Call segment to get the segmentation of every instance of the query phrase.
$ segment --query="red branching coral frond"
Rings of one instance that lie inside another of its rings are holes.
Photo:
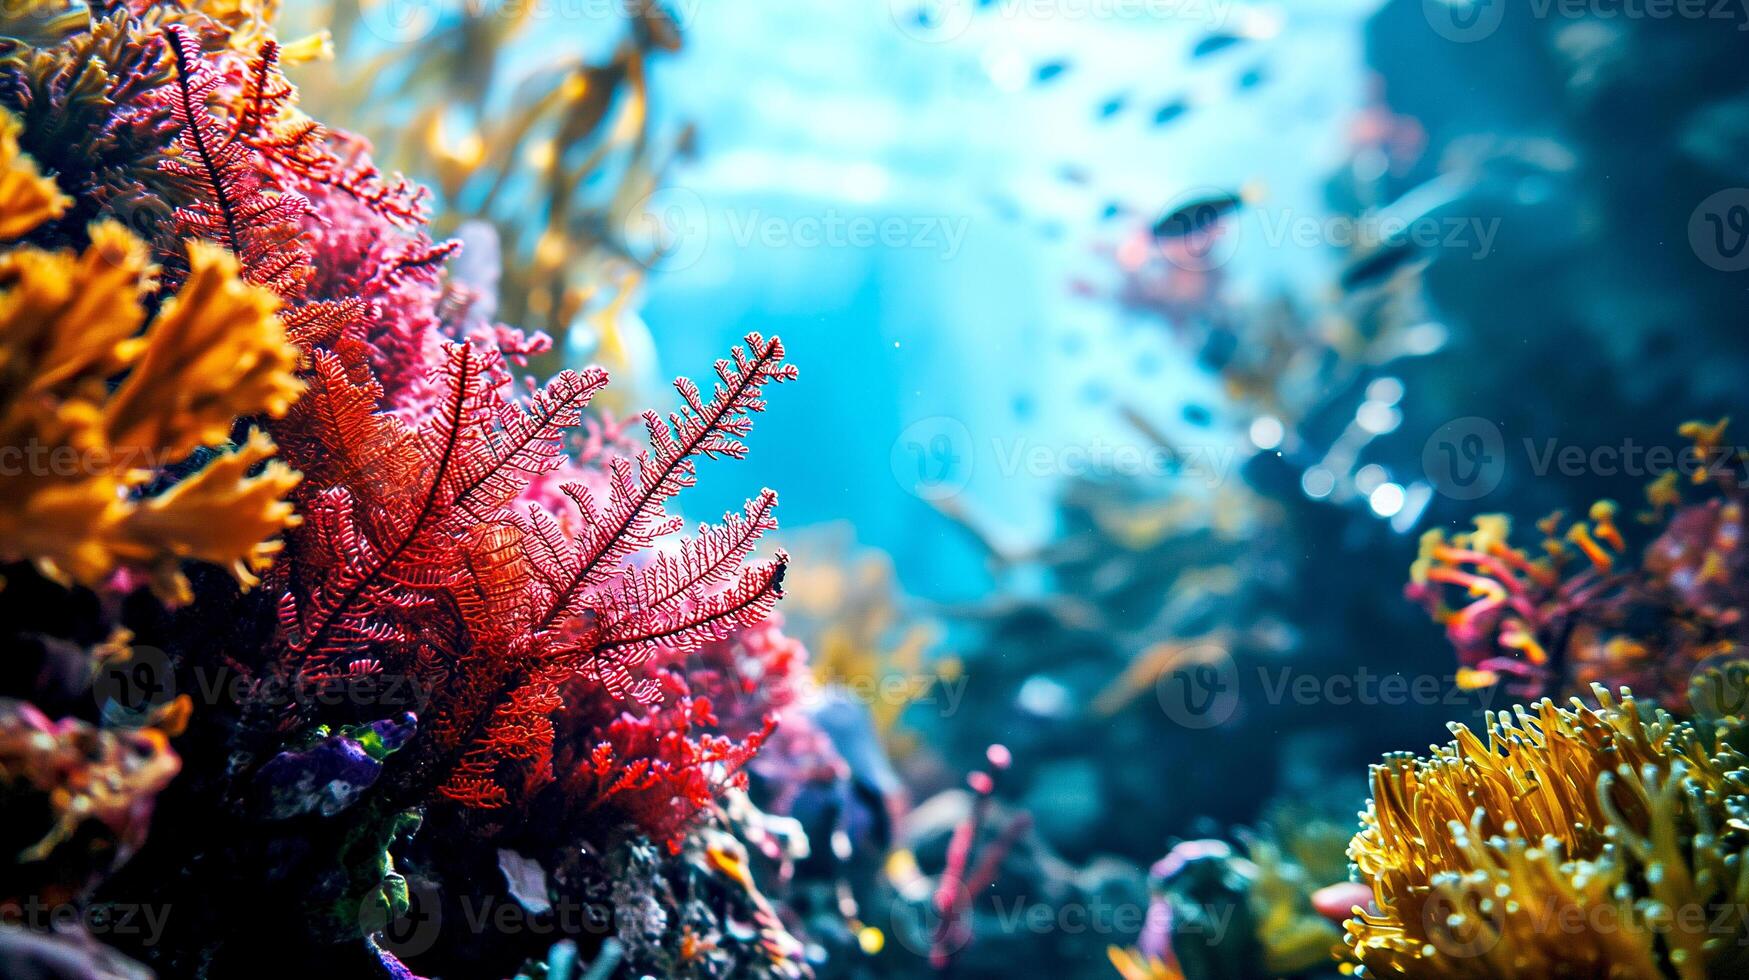
[[[581,759],[564,754],[558,785],[571,818],[611,816],[630,823],[672,849],[678,847],[693,819],[728,788],[746,785],[745,767],[771,735],[776,723],[768,717],[761,728],[738,740],[715,731],[720,722],[709,697],[684,695],[667,704],[637,713],[621,713],[598,733],[600,738]],[[671,683],[684,691],[687,685],[676,675],[670,675]]]
[[[418,462],[411,470],[422,477],[416,483],[397,478],[377,485],[365,466],[351,465],[359,480],[346,482],[355,489],[382,489],[375,499],[357,499],[344,490],[329,491],[327,513],[310,524],[335,547],[329,550],[335,565],[310,584],[312,590],[281,619],[290,655],[306,670],[347,651],[361,624],[370,624],[378,606],[394,607],[384,594],[399,584],[430,585],[434,575],[450,568],[447,563],[429,564],[439,550],[431,532],[446,506],[447,471],[461,453],[459,445],[468,414],[477,410],[480,369],[477,353],[465,348],[452,353],[449,365],[451,392],[448,402],[423,429],[404,437],[398,420],[375,412],[371,390],[353,384],[330,358],[317,358],[327,389],[340,397],[324,399],[330,431],[312,433],[341,466],[353,463],[354,446],[362,447],[372,461],[392,452],[397,471],[404,474],[409,455]],[[398,491],[404,487],[418,488],[412,495]]]
[[[377,281],[390,286],[409,280],[435,282],[441,275],[445,264],[461,250],[462,242],[456,238],[439,243],[432,243],[421,240],[411,242],[394,252],[376,275]]]
[[[655,411],[643,415],[652,447],[638,456],[635,477],[630,462],[617,458],[609,465],[609,490],[606,511],[599,509],[593,493],[578,484],[565,487],[581,514],[582,526],[561,587],[551,595],[539,627],[544,628],[581,612],[590,593],[605,584],[628,556],[650,547],[660,538],[679,530],[680,524],[665,513],[664,503],[696,481],[696,461],[699,456],[743,458],[747,450],[742,440],[751,429],[751,415],[765,409],[762,388],[767,383],[794,380],[796,367],[785,363],[782,341],[749,333],[745,347],[734,347],[732,360],[719,360],[715,367],[719,379],[709,404],[703,402],[697,385],[685,378],[675,381],[686,407],[664,419]]]
[[[509,797],[504,789],[488,777],[476,776],[461,777],[444,787],[443,794],[449,798],[470,807],[486,809],[499,807],[509,803]]]
[[[376,492],[329,505],[336,512],[316,525],[345,545],[334,552],[338,563],[318,579],[291,619],[284,621],[290,653],[300,662],[324,661],[342,652],[358,621],[374,618],[387,590],[447,588],[464,568],[462,541],[519,492],[529,476],[557,465],[564,429],[577,424],[582,408],[606,383],[605,371],[562,372],[525,408],[505,400],[499,389],[501,366],[495,355],[461,343],[446,346],[446,363],[435,372],[446,393],[442,403],[415,429],[375,407],[377,391],[353,381],[333,355],[317,355],[309,409],[294,416],[316,472],[355,489]]]
[[[212,240],[238,255],[246,280],[298,299],[311,270],[309,254],[299,241],[299,223],[314,212],[308,200],[298,192],[265,190],[248,145],[216,121],[208,104],[220,94],[221,75],[205,60],[196,36],[180,24],[166,27],[176,67],[174,82],[166,90],[173,122],[177,128],[176,153],[163,160],[161,170],[189,184],[192,202],[174,213],[181,235]]]
[[[623,611],[607,626],[593,648],[587,669],[617,696],[628,687],[631,669],[643,664],[658,652],[684,653],[766,619],[782,594],[782,583],[788,559],[781,551],[773,561],[743,570],[734,585],[713,594],[698,596],[680,608],[643,604],[644,595],[628,589],[622,595]],[[714,528],[704,538],[729,536],[725,529]]]
[[[385,179],[368,160],[366,147],[359,138],[334,134],[296,108],[296,89],[279,70],[279,45],[272,39],[265,41],[246,68],[239,108],[230,134],[233,141],[246,143],[284,170],[309,183],[331,187],[348,194],[372,212],[404,230],[414,230],[425,224],[430,191],[399,176]]]
[[[698,524],[698,536],[681,542],[678,553],[660,553],[644,567],[627,570],[620,588],[624,606],[665,612],[679,602],[701,602],[704,593],[731,581],[764,532],[777,529],[777,493],[762,489],[757,498],[748,501],[742,514],[722,514],[722,527]]]
[[[634,673],[657,653],[681,654],[766,619],[781,594],[786,556],[751,568],[742,567],[760,534],[774,526],[775,495],[767,490],[719,527],[701,526],[697,537],[649,560],[643,568],[621,567],[627,558],[679,530],[680,520],[666,516],[662,504],[693,481],[696,456],[743,456],[752,413],[763,409],[762,385],[796,377],[794,367],[784,364],[782,343],[753,334],[731,360],[717,363],[719,382],[708,405],[695,385],[683,379],[675,384],[686,406],[665,426],[654,412],[645,417],[653,448],[639,455],[637,478],[623,457],[610,458],[608,514],[597,514],[591,491],[576,482],[565,487],[583,518],[574,536],[537,505],[522,522],[527,590],[540,610],[528,627],[534,637],[528,674],[481,723],[465,725],[463,760],[443,792],[455,799],[474,800],[469,781],[498,771],[503,761],[527,750],[526,739],[548,733],[532,721],[556,698],[560,686],[581,674],[614,699],[648,704],[660,696],[657,680]],[[500,611],[483,630],[520,616],[527,605]],[[531,759],[543,772],[551,761],[543,753]]]
[[[294,404],[284,423],[273,430],[284,454],[306,474],[306,486],[372,488],[383,494],[394,494],[398,488],[411,487],[418,474],[411,427],[394,415],[377,411],[381,390],[369,375],[355,376],[338,354],[320,349],[313,356],[311,369],[305,376],[307,395]]]
[[[450,490],[458,508],[479,520],[506,504],[520,492],[529,477],[552,470],[561,460],[565,431],[579,424],[581,411],[608,382],[606,371],[591,367],[581,373],[565,370],[534,395],[527,408],[496,397],[490,400],[475,419],[480,451],[462,456],[448,471]]]
[[[332,347],[347,328],[359,323],[369,310],[369,304],[355,296],[335,301],[314,301],[281,311],[280,317],[286,328],[288,339],[307,350],[317,347]]]
[[[305,474],[305,524],[289,541],[288,599],[281,607],[281,673],[304,677],[342,671],[363,658],[416,674],[435,695],[409,756],[416,779],[468,808],[501,808],[526,799],[553,780],[554,716],[566,685],[583,678],[606,697],[647,704],[660,694],[658,681],[637,671],[655,655],[683,654],[765,619],[781,595],[785,558],[747,566],[759,535],[774,527],[775,494],[765,490],[742,511],[637,562],[682,527],[663,504],[693,482],[696,457],[740,456],[764,383],[794,378],[780,342],[755,336],[718,367],[719,382],[709,403],[690,382],[676,384],[685,406],[664,424],[654,412],[645,419],[653,444],[632,463],[603,444],[604,509],[580,481],[565,485],[582,518],[562,518],[525,493],[531,481],[556,470],[590,476],[567,459],[565,438],[608,377],[599,369],[561,372],[543,387],[521,398],[499,352],[469,343],[443,344],[441,366],[417,390],[419,399],[388,409],[364,357],[317,345],[312,349],[305,396],[284,421],[283,451]],[[296,308],[296,330],[331,334],[322,324],[359,314],[343,302],[330,309]],[[728,746],[700,741],[702,757],[732,757]],[[625,781],[624,792],[644,783],[652,768]]]

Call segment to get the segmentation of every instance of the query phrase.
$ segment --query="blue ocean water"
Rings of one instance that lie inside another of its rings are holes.
[[[1134,403],[1170,434],[1184,402],[1213,406],[1216,430],[1241,449],[1240,424],[1220,416],[1220,391],[1158,327],[1074,294],[1071,279],[1110,274],[1099,248],[1124,222],[1100,221],[1105,205],[1118,202],[1140,222],[1196,188],[1264,187],[1275,213],[1320,214],[1322,182],[1344,154],[1342,121],[1365,93],[1358,25],[1375,4],[1361,0],[1322,0],[1261,9],[1222,2],[1006,3],[920,12],[910,0],[858,0],[833,4],[768,0],[755,4],[695,4],[680,13],[690,32],[688,51],[655,69],[658,118],[701,123],[699,159],[674,169],[664,198],[685,225],[671,260],[651,277],[643,311],[669,373],[699,370],[749,328],[783,335],[804,375],[758,423],[751,459],[705,481],[687,506],[701,517],[723,510],[762,484],[782,488],[785,526],[849,519],[862,541],[891,552],[910,591],[942,600],[975,594],[986,586],[976,550],[919,495],[949,493],[1006,540],[1035,541],[1051,529],[1050,498],[1064,467],[1027,467],[1024,454],[1136,441],[1115,407]],[[1224,271],[1243,291],[1326,277],[1333,258],[1321,250],[1273,247],[1239,223],[1239,249]],[[1274,37],[1193,59],[1190,48],[1212,33],[1258,21],[1275,24]],[[1155,126],[1157,108],[1180,100],[1190,107],[1178,120]],[[1252,70],[1264,80],[1242,90],[1237,79]],[[1123,107],[1105,118],[1099,107],[1117,99]]]

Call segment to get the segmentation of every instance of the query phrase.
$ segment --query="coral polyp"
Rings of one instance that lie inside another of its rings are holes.
[[[1737,476],[1742,460],[1721,447],[1727,422],[1687,424],[1680,430],[1692,443],[1681,459],[1704,495],[1692,501],[1683,493],[1677,469],[1666,470],[1645,489],[1648,507],[1638,522],[1658,526],[1657,536],[1639,548],[1633,547],[1613,501],[1594,503],[1584,520],[1568,521],[1559,513],[1539,521],[1541,555],[1511,543],[1511,519],[1497,513],[1476,517],[1472,531],[1449,535],[1439,528],[1425,533],[1407,592],[1441,623],[1459,655],[1458,684],[1472,689],[1499,685],[1516,696],[1578,693],[1593,683],[1630,686],[1674,711],[1685,711],[1690,676],[1708,664],[1741,657],[1749,595],[1743,586],[1749,555],[1743,535],[1744,490]]]
[[[1748,925],[1740,914],[1749,892],[1741,851],[1749,844],[1749,762],[1724,739],[1725,730],[1687,723],[1596,686],[1591,705],[1576,699],[1565,709],[1548,700],[1489,715],[1485,736],[1453,723],[1453,741],[1422,757],[1402,753],[1372,768],[1373,796],[1348,851],[1361,878],[1372,887],[1376,910],[1361,910],[1346,924],[1348,950],[1367,976],[1487,977],[1510,976],[1722,976],[1743,968]]]

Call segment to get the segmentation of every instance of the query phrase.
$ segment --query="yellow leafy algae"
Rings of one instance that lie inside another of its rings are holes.
[[[72,203],[71,199],[62,193],[53,180],[42,175],[35,161],[21,152],[19,142],[21,123],[11,114],[0,111],[0,239],[14,239],[26,233],[41,223],[60,216]]]
[[[190,275],[179,291],[164,303],[152,325],[149,346],[105,408],[111,443],[124,449],[163,451],[178,457],[198,446],[224,442],[236,416],[262,413],[281,418],[303,389],[293,374],[300,354],[287,340],[275,313],[279,302],[274,293],[243,283],[235,257],[216,246],[198,241],[189,243]]]
[[[239,417],[283,414],[303,390],[294,373],[300,353],[286,338],[275,295],[242,282],[234,257],[210,244],[190,243],[190,276],[142,330],[155,275],[145,245],[118,224],[92,225],[89,245],[79,254],[22,247],[0,256],[0,497],[0,539],[6,560],[29,559],[54,579],[96,585],[121,566],[147,572],[159,594],[174,601],[189,595],[178,565],[185,558],[225,565],[247,587],[281,546],[270,539],[298,521],[285,497],[300,476],[275,460],[273,441],[260,432],[153,497],[139,494],[140,485],[202,446],[223,447]],[[52,209],[18,210],[19,194],[0,199],[0,226],[25,231],[53,214]]]

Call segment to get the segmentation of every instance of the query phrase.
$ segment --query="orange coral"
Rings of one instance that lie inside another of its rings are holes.
[[[50,576],[94,586],[122,564],[151,572],[159,592],[175,600],[188,596],[177,562],[187,557],[230,566],[239,581],[250,586],[280,545],[267,540],[298,521],[284,498],[300,477],[272,456],[274,444],[260,433],[156,497],[140,497],[142,484],[200,447],[225,444],[239,416],[284,414],[303,387],[293,374],[299,356],[275,314],[277,297],[241,282],[235,258],[209,244],[190,243],[188,280],[141,333],[155,273],[143,243],[117,224],[101,223],[90,228],[90,245],[80,254],[20,248],[0,257],[0,469],[0,533],[9,559],[32,559]],[[26,229],[56,213],[42,191],[19,190],[35,167],[15,155],[0,185],[0,227]],[[8,153],[7,123],[0,123],[0,159]]]
[[[60,216],[73,202],[61,192],[54,181],[41,175],[36,163],[20,151],[19,140],[21,125],[16,118],[7,113],[0,113],[0,238],[12,239],[24,234],[42,222]]]

